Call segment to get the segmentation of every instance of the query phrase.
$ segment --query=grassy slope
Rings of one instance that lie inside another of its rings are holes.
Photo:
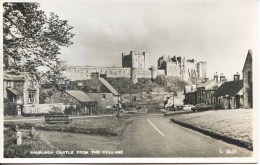
[[[201,129],[216,133],[223,136],[241,141],[247,143],[248,147],[252,147],[253,139],[253,124],[252,115],[253,111],[251,110],[246,110],[241,109],[237,110],[226,110],[210,111],[195,113],[193,113],[178,115],[172,117],[174,120],[189,124]]]
[[[116,136],[120,134],[128,123],[132,121],[127,117],[129,116],[122,116],[122,117],[118,119],[115,117],[102,117],[98,118],[78,119],[73,119],[71,124],[45,124],[44,121],[37,121],[17,122],[5,122],[4,125],[6,127],[13,127],[16,125],[23,129],[29,129],[33,126],[37,129],[47,131],[51,131],[66,132],[75,133],[90,134],[108,136]]]

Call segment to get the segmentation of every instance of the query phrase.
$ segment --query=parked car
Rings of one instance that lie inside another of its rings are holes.
[[[213,109],[212,105],[208,105],[203,103],[202,104],[198,104],[191,108],[192,111],[197,112],[198,111],[209,110]]]
[[[183,105],[182,110],[193,110],[191,109],[195,106],[189,104],[187,105]]]

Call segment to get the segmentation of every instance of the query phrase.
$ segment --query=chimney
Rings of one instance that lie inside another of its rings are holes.
[[[238,71],[235,75],[234,73],[234,81],[236,81],[240,80],[240,74],[239,76]]]
[[[216,72],[213,77],[214,77],[215,82],[218,83],[218,73]]]
[[[223,74],[222,72],[220,75],[220,82],[222,83],[226,82],[226,78]]]

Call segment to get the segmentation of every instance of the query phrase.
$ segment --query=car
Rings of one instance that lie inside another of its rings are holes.
[[[198,111],[209,110],[213,109],[212,105],[208,105],[208,104],[203,103],[201,104],[197,104],[193,107],[191,109],[192,111],[197,112]]]
[[[190,110],[195,106],[188,104],[186,105],[182,105],[184,106],[180,109],[185,110]]]

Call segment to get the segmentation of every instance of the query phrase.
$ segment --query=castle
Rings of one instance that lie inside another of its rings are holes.
[[[137,53],[134,51],[130,51],[130,54],[122,53],[122,67],[113,67],[91,66],[77,66],[67,65],[67,61],[58,61],[57,64],[61,67],[65,67],[64,73],[66,77],[73,81],[78,80],[82,80],[91,79],[92,73],[99,73],[100,77],[107,78],[116,78],[120,77],[131,78],[135,84],[136,82],[137,84],[138,78],[148,78],[155,79],[158,75],[162,75],[174,77],[178,77],[188,81],[189,79],[196,78],[206,78],[207,63],[204,61],[197,62],[196,60],[192,59],[185,59],[185,57],[178,57],[174,56],[173,58],[164,56],[160,57],[158,61],[158,67],[153,67],[149,66],[149,57],[147,52]]]

